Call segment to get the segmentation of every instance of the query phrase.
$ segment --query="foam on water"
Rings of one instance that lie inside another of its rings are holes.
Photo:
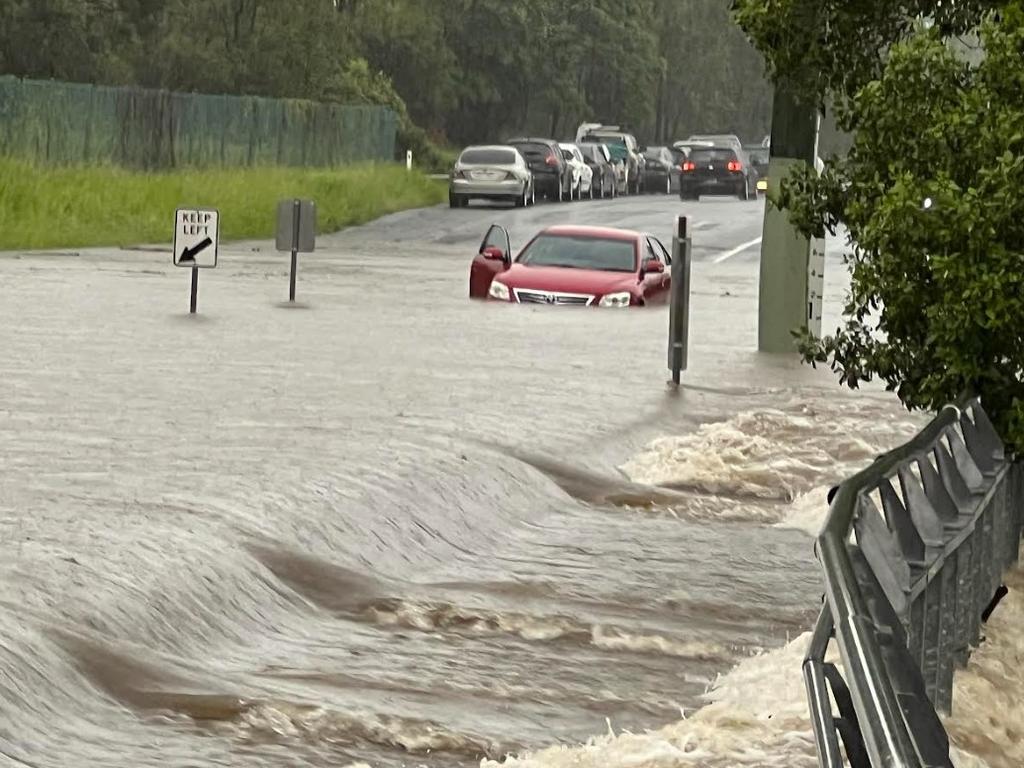
[[[707,706],[662,729],[641,733],[614,733],[609,723],[609,733],[578,746],[558,746],[533,753],[482,763],[483,768],[654,768],[675,768],[692,765],[710,768],[745,766],[760,768],[815,768],[817,764],[800,667],[811,636],[805,632],[782,648],[751,657],[717,680],[705,697]],[[951,740],[951,757],[956,768],[1018,768],[1024,764],[1024,611],[1024,568],[1018,568],[1005,579],[1011,591],[993,614],[984,630],[985,641],[973,655],[966,670],[956,672],[953,716],[945,721]],[[834,643],[828,659],[842,668]]]
[[[528,641],[545,642],[564,640],[588,643],[605,650],[659,654],[687,658],[715,660],[729,660],[733,652],[719,644],[708,641],[680,639],[663,634],[634,631],[626,628],[582,621],[572,616],[542,616],[465,607],[449,604],[421,604],[402,601],[388,601],[367,609],[373,621],[386,626],[401,626],[428,632],[451,630],[477,634],[511,634]]]
[[[483,762],[484,767],[502,765],[512,768],[671,768],[683,765],[697,765],[712,768],[731,766],[777,766],[813,768],[817,764],[807,714],[800,668],[810,635],[805,633],[781,648],[744,660],[728,674],[720,678],[706,695],[707,706],[662,729],[643,733],[611,733],[575,747],[558,746],[531,754],[508,758],[500,762]]]
[[[812,536],[816,537],[821,531],[828,513],[828,487],[821,486],[798,496],[787,508],[782,519],[776,525],[777,527],[801,530]]]
[[[344,713],[320,707],[302,706],[280,702],[267,702],[247,709],[236,724],[237,732],[255,740],[271,737],[282,741],[352,743],[364,743],[395,747],[412,754],[439,752],[472,756],[493,755],[501,748],[488,740],[452,731],[436,723],[382,715],[370,712]]]
[[[916,426],[912,420],[871,419],[866,407],[845,404],[831,413],[822,413],[805,406],[799,414],[770,410],[742,412],[725,421],[702,425],[695,433],[659,438],[620,468],[633,482],[769,501],[789,502],[821,485],[824,480],[840,477],[846,468],[860,466],[912,433]]]

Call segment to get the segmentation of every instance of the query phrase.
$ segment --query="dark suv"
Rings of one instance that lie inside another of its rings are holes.
[[[572,170],[563,157],[562,151],[557,142],[553,140],[540,138],[514,138],[504,142],[514,147],[522,154],[534,176],[536,191],[553,201],[571,200],[573,185]]]
[[[725,195],[735,195],[742,200],[747,200],[756,195],[756,174],[751,167],[748,159],[742,150],[727,146],[700,147],[696,146],[691,151],[688,158],[683,162],[680,183],[680,199],[696,199],[702,194]]]

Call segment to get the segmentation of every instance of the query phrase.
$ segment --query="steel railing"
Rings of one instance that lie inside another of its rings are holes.
[[[814,630],[803,670],[820,765],[826,768],[951,768],[949,740],[938,714],[951,712],[954,668],[965,665],[971,648],[980,642],[981,616],[999,587],[1003,572],[1017,560],[1024,514],[1024,476],[1021,465],[1013,463],[977,398],[947,407],[909,443],[885,455],[837,488],[816,547],[826,584],[825,604]],[[843,672],[825,658],[833,639],[838,647]]]

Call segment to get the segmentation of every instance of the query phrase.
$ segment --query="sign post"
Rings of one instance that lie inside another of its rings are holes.
[[[672,374],[672,386],[679,387],[681,380],[681,372],[687,369],[688,361],[688,348],[692,243],[687,224],[687,217],[679,215],[672,245],[671,288],[669,323],[668,366]]]
[[[195,314],[197,310],[198,277],[199,272],[198,267],[193,267],[191,270],[191,285],[190,308],[190,314]]]
[[[294,303],[295,297],[297,270],[297,237],[296,233],[298,232],[301,214],[301,202],[297,199],[293,201],[292,212],[292,221],[293,235],[291,251],[291,260],[289,290],[289,301]]]
[[[291,261],[289,288],[289,303],[295,302],[297,271],[297,253],[312,253],[315,249],[316,211],[315,203],[310,200],[291,199],[278,202],[277,214],[276,249],[285,252],[290,251]]]
[[[411,171],[413,166],[413,154],[411,150],[407,150],[406,155],[406,163],[407,171]]]
[[[219,241],[219,211],[215,209],[193,208],[178,208],[176,212],[173,239],[173,265],[191,270],[190,314],[195,314],[197,310],[198,278],[200,268],[216,268],[218,259]]]

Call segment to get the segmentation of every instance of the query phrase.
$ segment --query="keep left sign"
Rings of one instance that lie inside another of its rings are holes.
[[[219,211],[215,209],[189,208],[176,209],[173,245],[173,257],[175,266],[190,268],[215,268],[217,264],[219,239]]]

